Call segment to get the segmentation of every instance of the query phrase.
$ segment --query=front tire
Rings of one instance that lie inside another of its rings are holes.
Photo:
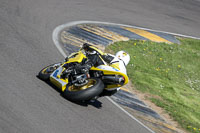
[[[65,98],[71,101],[76,102],[81,101],[85,101],[90,100],[96,96],[97,96],[103,91],[104,87],[104,85],[101,79],[97,78],[90,78],[88,83],[87,84],[80,88],[75,87],[74,85],[67,85],[65,90],[63,94]]]
[[[45,81],[49,80],[50,76],[53,72],[54,71],[60,66],[59,64],[61,63],[54,63],[56,64],[52,64],[44,68],[39,72],[38,77],[41,79]],[[51,66],[52,68],[52,70],[51,71],[47,71]],[[59,65],[56,65],[57,64]]]

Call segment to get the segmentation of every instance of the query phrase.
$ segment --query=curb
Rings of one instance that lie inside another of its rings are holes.
[[[157,42],[163,42],[171,44],[172,43],[180,43],[175,37],[188,37],[196,39],[200,39],[200,38],[193,37],[179,34],[158,31],[144,28],[126,25],[110,23],[105,22],[89,21],[77,21],[65,24],[64,24],[57,27],[54,31],[52,37],[55,44],[58,49],[65,58],[70,52],[77,51],[81,47],[83,43],[88,43],[97,47],[103,50],[106,46],[118,41],[128,41],[129,39],[142,40],[149,40]],[[151,132],[157,131],[168,132],[179,132],[173,126],[166,123],[163,118],[160,117],[156,112],[151,109],[140,100],[133,94],[126,89],[121,89],[118,93],[109,98],[108,99],[119,108],[133,119],[142,125]],[[139,115],[139,120],[129,113],[122,107],[128,107],[128,110],[132,110]],[[144,117],[149,116],[154,122],[151,122]],[[143,120],[143,123],[139,122]],[[120,104],[121,106],[117,105]],[[146,125],[142,124],[145,123]]]

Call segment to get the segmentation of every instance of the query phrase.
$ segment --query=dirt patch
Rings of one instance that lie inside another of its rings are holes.
[[[162,100],[162,98],[158,96],[153,95],[146,93],[141,92],[135,89],[134,88],[134,87],[130,81],[128,84],[123,87],[125,88],[130,91],[130,92],[134,94],[148,106],[155,111],[165,120],[167,124],[172,125],[173,125],[174,129],[175,127],[177,131],[183,133],[188,133],[188,132],[181,128],[179,124],[175,121],[173,119],[165,110],[157,106],[152,102],[151,103],[150,98],[154,98]]]

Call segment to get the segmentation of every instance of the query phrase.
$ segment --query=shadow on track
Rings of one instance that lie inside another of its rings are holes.
[[[102,102],[98,101],[97,99],[93,100],[84,101],[76,102],[71,101],[67,99],[65,98],[67,97],[64,97],[61,90],[50,82],[51,81],[45,81],[39,78],[38,75],[36,77],[47,84],[52,88],[58,92],[59,94],[60,92],[60,96],[64,98],[64,99],[73,103],[84,107],[88,107],[88,105],[91,105],[98,109],[100,109],[102,106]]]

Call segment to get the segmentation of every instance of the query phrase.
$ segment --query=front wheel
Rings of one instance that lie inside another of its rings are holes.
[[[67,99],[71,101],[77,102],[80,101],[84,101],[89,100],[95,97],[96,96],[97,96],[103,91],[104,87],[104,85],[101,79],[95,78],[90,78],[89,80],[88,78],[88,83],[86,85],[79,87],[78,87],[74,85],[67,85],[65,90],[63,94],[65,97]]]
[[[43,81],[49,80],[50,76],[53,72],[54,71],[62,64],[60,63],[57,63],[50,65],[44,68],[39,72],[38,77],[43,80],[45,80]]]

